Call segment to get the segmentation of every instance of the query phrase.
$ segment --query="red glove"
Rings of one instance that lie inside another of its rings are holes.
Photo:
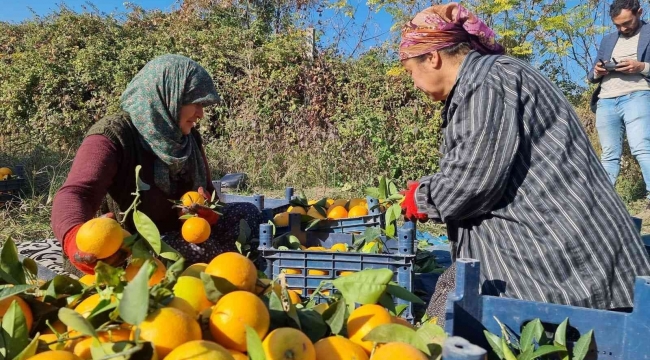
[[[94,274],[94,268],[96,265],[98,259],[94,255],[80,251],[77,246],[76,241],[76,236],[79,229],[83,224],[79,224],[68,231],[65,236],[63,242],[63,250],[71,263],[79,270],[87,274]],[[126,258],[129,254],[124,250],[120,249],[113,255],[105,259],[100,259],[104,262],[112,266],[119,266]],[[103,215],[103,217],[115,218],[111,212],[107,214]]]
[[[423,213],[419,213],[417,207],[415,200],[415,193],[420,183],[416,181],[409,181],[407,184],[407,189],[403,190],[400,192],[404,197],[401,203],[402,212],[404,215],[405,220],[414,221],[418,220],[421,222],[425,222],[428,220],[428,216]]]

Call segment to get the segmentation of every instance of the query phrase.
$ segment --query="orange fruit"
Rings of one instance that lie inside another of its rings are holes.
[[[329,336],[331,337],[324,338],[318,341],[314,344],[317,360],[368,360],[369,358],[364,349],[346,338],[339,336]]]
[[[408,344],[399,342],[392,342],[378,346],[373,355],[372,360],[388,360],[399,359],[422,360],[426,360],[429,358],[427,356],[416,348]]]
[[[192,305],[186,300],[177,296],[176,296],[172,298],[172,300],[166,305],[169,307],[175,308],[180,310],[184,312],[188,315],[193,318],[196,318],[198,315],[198,313]]]
[[[282,272],[289,275],[297,275],[302,274],[302,271],[300,269],[284,268],[286,269],[282,269]]]
[[[351,208],[347,216],[351,218],[356,217],[360,217],[368,215],[368,210],[366,206],[364,205],[358,205],[356,206]]]
[[[232,356],[234,360],[249,360],[249,359],[248,355],[246,355],[240,352],[233,350],[228,350]]]
[[[322,270],[318,269],[311,269],[309,270],[308,271],[308,275],[322,276],[326,276],[329,275],[329,271]]]
[[[153,258],[156,268],[153,274],[149,279],[148,284],[149,287],[153,286],[161,282],[165,276],[166,271],[166,267],[161,261],[156,258]],[[125,272],[125,277],[127,281],[132,281],[134,277],[135,277],[146,260],[141,258],[136,258],[126,267]]]
[[[93,294],[84,300],[75,307],[75,311],[79,313],[85,318],[87,318],[97,306],[102,299],[100,294]],[[109,302],[114,303],[117,299],[112,295]]]
[[[169,354],[174,349],[185,343],[195,340],[202,340],[202,334],[199,322],[182,311],[175,308],[166,307],[157,310],[147,316],[140,326],[140,340],[148,341],[152,343],[158,355],[163,358]],[[134,326],[133,335],[136,328]]]
[[[320,246],[312,246],[314,247],[310,247],[305,250],[309,251],[324,251],[328,250],[324,247]]]
[[[402,325],[412,329],[415,329],[413,325],[403,318],[401,317],[395,316],[391,316],[391,321],[392,323]]]
[[[348,203],[348,200],[344,199],[338,199],[334,201],[329,205],[329,209],[331,209],[335,207],[340,206],[344,208],[346,208]]]
[[[58,339],[56,335],[52,333],[46,334],[39,335],[38,340],[42,346],[47,346],[51,350],[63,350],[73,352],[74,346],[76,343],[76,341],[69,340],[67,341],[57,342]]]
[[[88,286],[92,286],[94,285],[96,280],[96,276],[95,275],[87,274],[83,276],[82,276],[78,281],[83,284]]]
[[[199,313],[206,309],[211,307],[213,304],[207,297],[204,285],[202,280],[194,277],[186,276],[180,276],[173,288],[174,295],[187,301],[196,312]]]
[[[288,213],[291,213],[303,215],[307,215],[307,212],[303,207],[299,206],[294,206],[296,207],[291,207],[289,211],[288,209]]]
[[[214,276],[224,278],[240,290],[254,292],[257,280],[257,270],[254,264],[251,260],[240,254],[235,252],[226,252],[215,257],[209,264],[205,270],[205,273]]]
[[[340,271],[338,275],[338,276],[343,277],[350,275],[355,273],[355,271]]]
[[[326,219],[326,216],[322,215],[314,206],[311,206],[308,211],[306,215],[313,217],[311,218],[320,219]]]
[[[266,360],[316,360],[316,354],[313,343],[304,333],[296,329],[287,327],[274,330],[264,338],[262,345],[266,356]]]
[[[273,223],[278,227],[285,227],[289,225],[289,213],[287,212],[281,212],[283,213],[276,214],[273,219]]]
[[[361,306],[353,311],[350,315],[347,322],[347,326],[349,338],[351,341],[359,345],[369,354],[372,350],[373,346],[373,342],[362,340],[370,331],[380,325],[391,323],[391,315],[384,307],[374,304],[367,304]]]
[[[330,198],[329,197],[326,201],[326,206],[327,208],[331,207],[331,205],[336,201]]]
[[[340,252],[347,252],[348,250],[348,245],[344,243],[336,243],[338,244],[334,244],[330,249],[330,250]]]
[[[67,331],[67,326],[60,321],[61,320],[57,320],[53,322],[50,321],[50,325],[59,333],[63,333]],[[43,324],[40,333],[41,334],[54,334],[54,333],[44,322]]]
[[[348,213],[344,206],[333,206],[328,210],[328,214],[327,214],[329,219],[337,219],[346,218],[348,217]]]
[[[210,225],[206,219],[199,217],[191,217],[184,222],[181,230],[182,236],[187,242],[195,244],[199,244],[205,242],[209,238],[211,231]]]
[[[188,207],[195,203],[199,204],[200,205],[204,205],[206,200],[203,196],[202,196],[196,191],[188,191],[181,197],[180,201],[182,202],[183,206]]]
[[[0,176],[14,175],[11,169],[7,167],[4,167],[0,168]]]
[[[29,360],[82,360],[81,358],[74,354],[70,352],[61,350],[57,350],[53,351],[47,351],[36,355],[29,358]]]
[[[79,229],[76,235],[76,243],[79,250],[93,255],[98,259],[104,259],[109,257],[117,252],[123,244],[123,231],[120,225],[116,220],[109,218],[94,218],[84,223]]]
[[[186,268],[181,275],[182,276],[188,276],[195,277],[200,279],[200,273],[205,271],[206,267],[207,268],[208,264],[204,263],[195,263]]]
[[[288,295],[289,293],[290,302],[295,305],[295,304],[299,304],[303,301],[302,300],[299,294],[295,291],[291,289],[287,289]],[[275,285],[274,283],[274,292],[278,295],[276,296],[281,297],[281,285],[276,283]]]
[[[117,329],[104,332],[100,332],[98,336],[100,343],[126,341],[130,340],[131,331],[127,329]],[[81,359],[88,360],[92,359],[91,352],[91,348],[93,345],[93,338],[87,338],[78,342],[74,347],[74,354],[80,357]]]
[[[356,199],[351,199],[348,205],[347,209],[351,210],[356,207],[359,206],[365,208],[367,214],[367,203],[366,199],[358,198],[354,198]],[[349,217],[354,217],[350,215]]]
[[[263,301],[253,293],[245,291],[235,291],[225,295],[217,302],[209,319],[210,332],[214,340],[227,348],[243,352],[247,351],[246,332],[246,325],[254,329],[260,338],[264,338],[270,325],[270,317],[269,312]]]
[[[26,323],[28,330],[31,330],[33,323],[33,314],[28,304],[21,298],[15,295],[12,295],[0,301],[0,322],[14,301],[16,301],[18,306],[22,312],[25,318]]]
[[[165,357],[165,360],[187,360],[191,359],[200,360],[233,360],[234,358],[228,350],[220,345],[214,342],[202,340],[195,340],[183,344],[175,349]]]

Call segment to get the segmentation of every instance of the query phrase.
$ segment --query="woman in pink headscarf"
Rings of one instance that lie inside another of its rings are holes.
[[[483,294],[601,309],[629,308],[632,304],[633,282],[637,275],[650,275],[650,263],[639,234],[623,203],[614,191],[573,109],[557,87],[526,62],[503,55],[504,48],[496,43],[493,31],[461,5],[451,3],[431,7],[419,13],[404,27],[400,47],[400,60],[413,79],[415,86],[434,100],[444,102],[442,113],[443,155],[439,162],[440,172],[409,183],[402,205],[405,219],[425,221],[430,220],[446,223],[454,260],[458,257],[479,259],[481,263],[481,290]],[[454,289],[455,268],[452,264],[439,280],[427,312],[444,324],[447,293]]]

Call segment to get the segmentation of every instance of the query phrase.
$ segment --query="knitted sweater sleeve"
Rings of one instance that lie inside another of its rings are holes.
[[[72,167],[64,184],[57,193],[53,202],[51,223],[55,237],[59,240],[66,250],[67,237],[74,237],[78,226],[93,218],[99,209],[118,170],[121,149],[105,136],[101,135],[90,135],[84,140],[77,153],[73,162]]]

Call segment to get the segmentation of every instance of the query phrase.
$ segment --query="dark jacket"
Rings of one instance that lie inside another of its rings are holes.
[[[602,40],[596,56],[596,61],[592,67],[588,75],[589,82],[594,83],[598,83],[598,86],[592,95],[590,106],[593,113],[595,113],[597,108],[598,96],[600,92],[600,82],[602,81],[603,77],[596,79],[594,77],[594,73],[595,65],[601,60],[606,61],[610,60],[619,37],[619,32],[614,32],[604,36]],[[650,63],[650,24],[642,21],[642,26],[640,31],[640,35],[637,53],[637,60],[640,61]],[[650,75],[646,76],[646,80],[650,83]]]

